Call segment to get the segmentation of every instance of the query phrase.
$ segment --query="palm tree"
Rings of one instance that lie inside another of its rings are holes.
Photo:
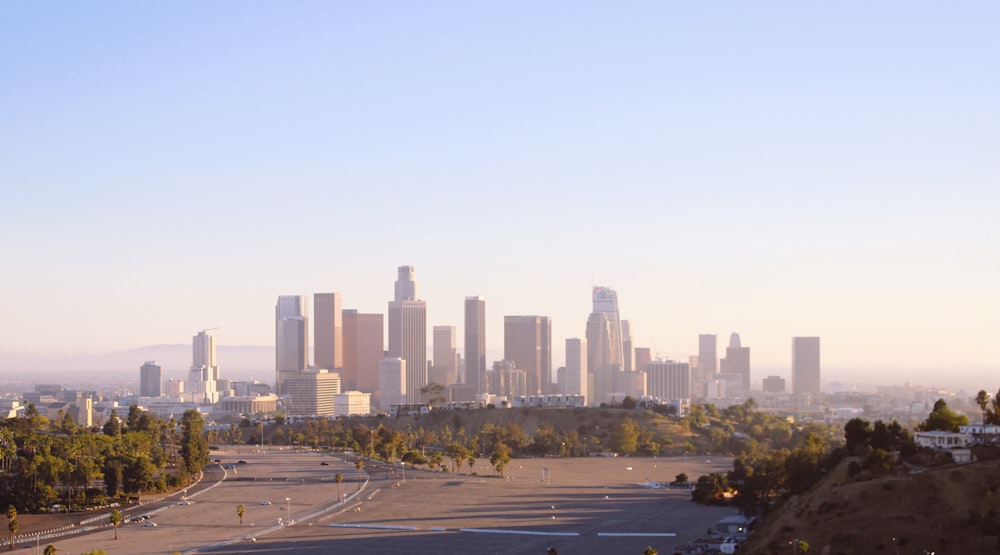
[[[976,395],[975,401],[980,407],[982,411],[983,417],[983,424],[985,425],[987,421],[987,408],[989,404],[990,400],[990,394],[984,390],[982,390]]]
[[[57,552],[56,548],[51,544],[50,544],[45,547],[44,552],[43,550],[44,555],[55,555]]]
[[[109,518],[110,523],[113,525],[115,534],[115,540],[119,539],[117,533],[118,528],[123,521],[123,515],[119,510],[115,509],[110,513]]]
[[[236,510],[239,518],[241,526],[242,526],[243,522],[243,518],[245,514],[246,508],[244,504],[239,504]]]
[[[341,499],[341,484],[343,480],[343,475],[340,473],[336,473],[334,479],[338,486],[338,503]]]
[[[10,533],[10,550],[13,551],[14,547],[14,541],[15,535],[18,529],[17,516],[17,509],[12,503],[7,510],[6,516],[8,520],[8,526]]]
[[[13,551],[14,547],[14,539],[17,532],[19,528],[18,522],[16,516],[14,518],[10,519],[8,523],[8,527],[10,532],[10,550]]]

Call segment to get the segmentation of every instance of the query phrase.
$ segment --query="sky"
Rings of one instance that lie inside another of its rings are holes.
[[[678,2],[53,2],[8,2],[0,13],[0,304],[0,358],[110,352],[154,344],[187,343],[199,329],[215,327],[219,345],[273,345],[276,296],[340,291],[346,307],[385,313],[399,265],[414,265],[421,299],[428,301],[428,325],[462,325],[463,297],[482,294],[487,300],[488,350],[501,351],[503,315],[540,314],[552,318],[556,363],[562,362],[565,337],[583,337],[593,284],[617,290],[623,319],[632,320],[636,344],[677,360],[696,354],[698,333],[718,334],[720,349],[738,332],[755,368],[788,369],[792,336],[821,336],[823,368],[874,369],[889,382],[912,371],[974,372],[992,392],[996,384],[1000,270],[1000,36],[995,32],[1000,6],[991,2],[686,3]]]

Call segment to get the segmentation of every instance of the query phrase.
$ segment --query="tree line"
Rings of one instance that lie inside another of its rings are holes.
[[[133,405],[123,418],[114,411],[103,427],[88,428],[77,425],[68,412],[50,421],[39,413],[34,405],[28,405],[25,416],[0,420],[0,502],[27,512],[41,512],[59,509],[71,510],[107,504],[114,500],[138,499],[144,491],[164,491],[187,484],[208,463],[208,445],[203,435],[204,421],[198,411],[187,411],[180,422],[162,419]]]

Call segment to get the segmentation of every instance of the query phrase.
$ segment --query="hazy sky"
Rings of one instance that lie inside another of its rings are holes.
[[[618,290],[623,318],[632,320],[637,344],[680,360],[697,352],[697,333],[717,333],[721,352],[731,331],[739,332],[756,368],[789,366],[791,336],[820,335],[824,368],[975,368],[996,382],[1000,302],[1000,6],[993,2],[706,3],[702,2],[53,2],[7,2],[0,13],[0,305],[0,353],[104,352],[160,343],[187,343],[198,329],[216,326],[219,344],[273,345],[276,296],[340,290],[346,307],[385,313],[399,264],[413,265],[431,325],[462,325],[463,298],[486,296],[490,350],[502,349],[503,314],[540,314],[552,317],[557,363],[562,361],[565,337],[583,336],[594,282]]]

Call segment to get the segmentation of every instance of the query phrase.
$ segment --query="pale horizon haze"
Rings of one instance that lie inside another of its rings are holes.
[[[341,291],[344,307],[385,314],[399,265],[414,265],[419,297],[428,302],[428,345],[433,325],[455,325],[462,351],[464,297],[485,296],[489,352],[503,352],[503,315],[538,314],[552,318],[554,365],[562,364],[566,337],[583,337],[594,284],[617,290],[622,318],[632,321],[635,344],[680,361],[697,354],[699,333],[716,333],[720,358],[733,331],[751,348],[752,369],[789,369],[792,336],[820,336],[823,369],[873,370],[886,382],[905,382],[912,372],[997,390],[1000,299],[1000,40],[998,3],[885,2],[716,4],[653,2],[79,2],[9,3],[0,14],[0,251],[4,255],[0,283],[0,371],[14,371],[27,360],[54,360],[162,344],[188,344],[197,330],[216,327],[217,344],[274,346],[274,302],[280,296]]]

